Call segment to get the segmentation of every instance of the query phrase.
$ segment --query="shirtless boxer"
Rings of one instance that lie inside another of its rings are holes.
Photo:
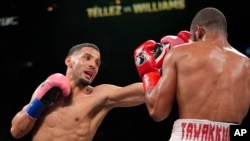
[[[135,62],[137,59],[136,54],[145,51],[149,59],[145,64],[136,64],[137,69],[142,79],[146,93],[145,98],[147,108],[151,117],[158,122],[163,120],[168,117],[176,100],[178,105],[179,117],[174,123],[170,139],[170,141],[206,141],[211,140],[222,141],[229,141],[229,128],[231,124],[241,124],[245,118],[249,110],[250,104],[250,61],[248,57],[238,51],[230,45],[227,39],[227,22],[223,13],[217,9],[212,7],[207,7],[198,12],[192,21],[190,28],[191,42],[175,46],[167,52],[162,65],[157,64],[157,61],[150,52],[155,48],[153,47],[139,46],[135,51]],[[162,66],[162,76],[159,75],[158,66]]]
[[[102,84],[95,87],[89,86],[97,74],[101,63],[99,48],[95,45],[90,43],[84,43],[71,47],[65,60],[66,67],[67,65],[66,75],[56,73],[49,76],[33,93],[30,103],[23,107],[21,111],[16,114],[12,120],[12,125],[10,130],[13,137],[18,139],[23,137],[32,130],[32,141],[91,141],[104,118],[111,109],[117,107],[127,107],[136,106],[144,103],[144,93],[142,83],[136,83],[123,87],[121,87],[109,84]]]

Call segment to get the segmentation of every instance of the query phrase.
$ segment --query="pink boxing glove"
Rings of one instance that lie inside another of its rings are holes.
[[[67,77],[62,74],[58,73],[56,73],[51,75],[44,81],[44,82],[40,88],[39,92],[38,90],[37,93],[37,97],[38,99],[42,99],[44,95],[45,95],[47,91],[49,91],[53,88],[59,88],[61,92],[62,95],[64,96],[68,96],[70,92],[70,83]]]
[[[164,48],[162,49],[166,51],[160,51],[161,55],[163,54],[163,57],[160,58],[162,59],[157,62],[157,67],[160,68],[162,67],[163,59],[169,50],[177,45],[178,45],[190,42],[190,35],[189,31],[183,30],[184,31],[180,31],[177,36],[173,35],[167,35],[161,38],[160,43],[163,47]]]
[[[66,97],[67,96],[70,94],[70,82],[67,77],[59,73],[55,73],[55,74],[50,75],[38,88],[36,91],[36,96],[34,100],[30,103],[26,110],[28,116],[34,119],[38,119],[46,107],[54,101],[57,97],[57,96],[62,95]]]
[[[177,36],[181,38],[184,42],[185,43],[191,42],[190,41],[190,32],[185,30],[181,31],[180,31]]]
[[[177,36],[173,35],[167,35],[161,38],[160,43],[165,46],[168,51],[170,49],[177,45],[180,45],[181,44],[190,42],[190,35],[189,31],[188,31],[182,30],[184,31],[180,31]]]

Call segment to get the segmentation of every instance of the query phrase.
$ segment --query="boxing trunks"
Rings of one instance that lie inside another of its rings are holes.
[[[206,120],[192,119],[179,119],[174,122],[174,123],[170,139],[169,141],[230,141],[229,133],[230,134],[229,128],[233,123],[218,122]]]

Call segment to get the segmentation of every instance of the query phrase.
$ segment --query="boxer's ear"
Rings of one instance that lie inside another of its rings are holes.
[[[196,35],[198,39],[199,40],[203,40],[203,38],[205,35],[206,30],[204,26],[198,25],[197,24],[196,30],[196,34],[198,35]]]
[[[69,67],[72,67],[72,57],[71,56],[67,56],[65,59],[65,65]]]

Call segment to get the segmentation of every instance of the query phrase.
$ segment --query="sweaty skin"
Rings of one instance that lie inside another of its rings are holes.
[[[237,51],[229,45],[224,35],[220,35],[220,32],[208,32],[201,40],[194,42],[177,46],[169,51],[164,59],[162,71],[162,75],[154,89],[148,90],[146,94],[146,104],[153,119],[157,121],[161,121],[167,117],[171,111],[175,99],[177,100],[179,112],[179,119],[205,119],[214,121],[225,122],[241,123],[248,112],[250,103],[250,61],[248,57]]]
[[[25,110],[27,106],[26,106],[13,118],[11,130],[13,137],[20,138],[24,136],[33,129],[32,141],[92,141],[97,130],[104,118],[110,110],[116,107],[127,107],[136,106],[144,103],[144,94],[142,83],[136,83],[123,87],[121,87],[109,84],[102,84],[95,87],[89,86],[80,87],[76,82],[80,77],[91,82],[95,77],[98,71],[100,60],[100,54],[94,49],[89,47],[85,47],[73,55],[66,58],[64,63],[68,66],[66,76],[71,80],[71,93],[69,97],[60,96],[51,106],[46,109],[41,117],[36,120],[31,118],[27,115]],[[35,96],[36,90],[33,95],[32,100]]]

